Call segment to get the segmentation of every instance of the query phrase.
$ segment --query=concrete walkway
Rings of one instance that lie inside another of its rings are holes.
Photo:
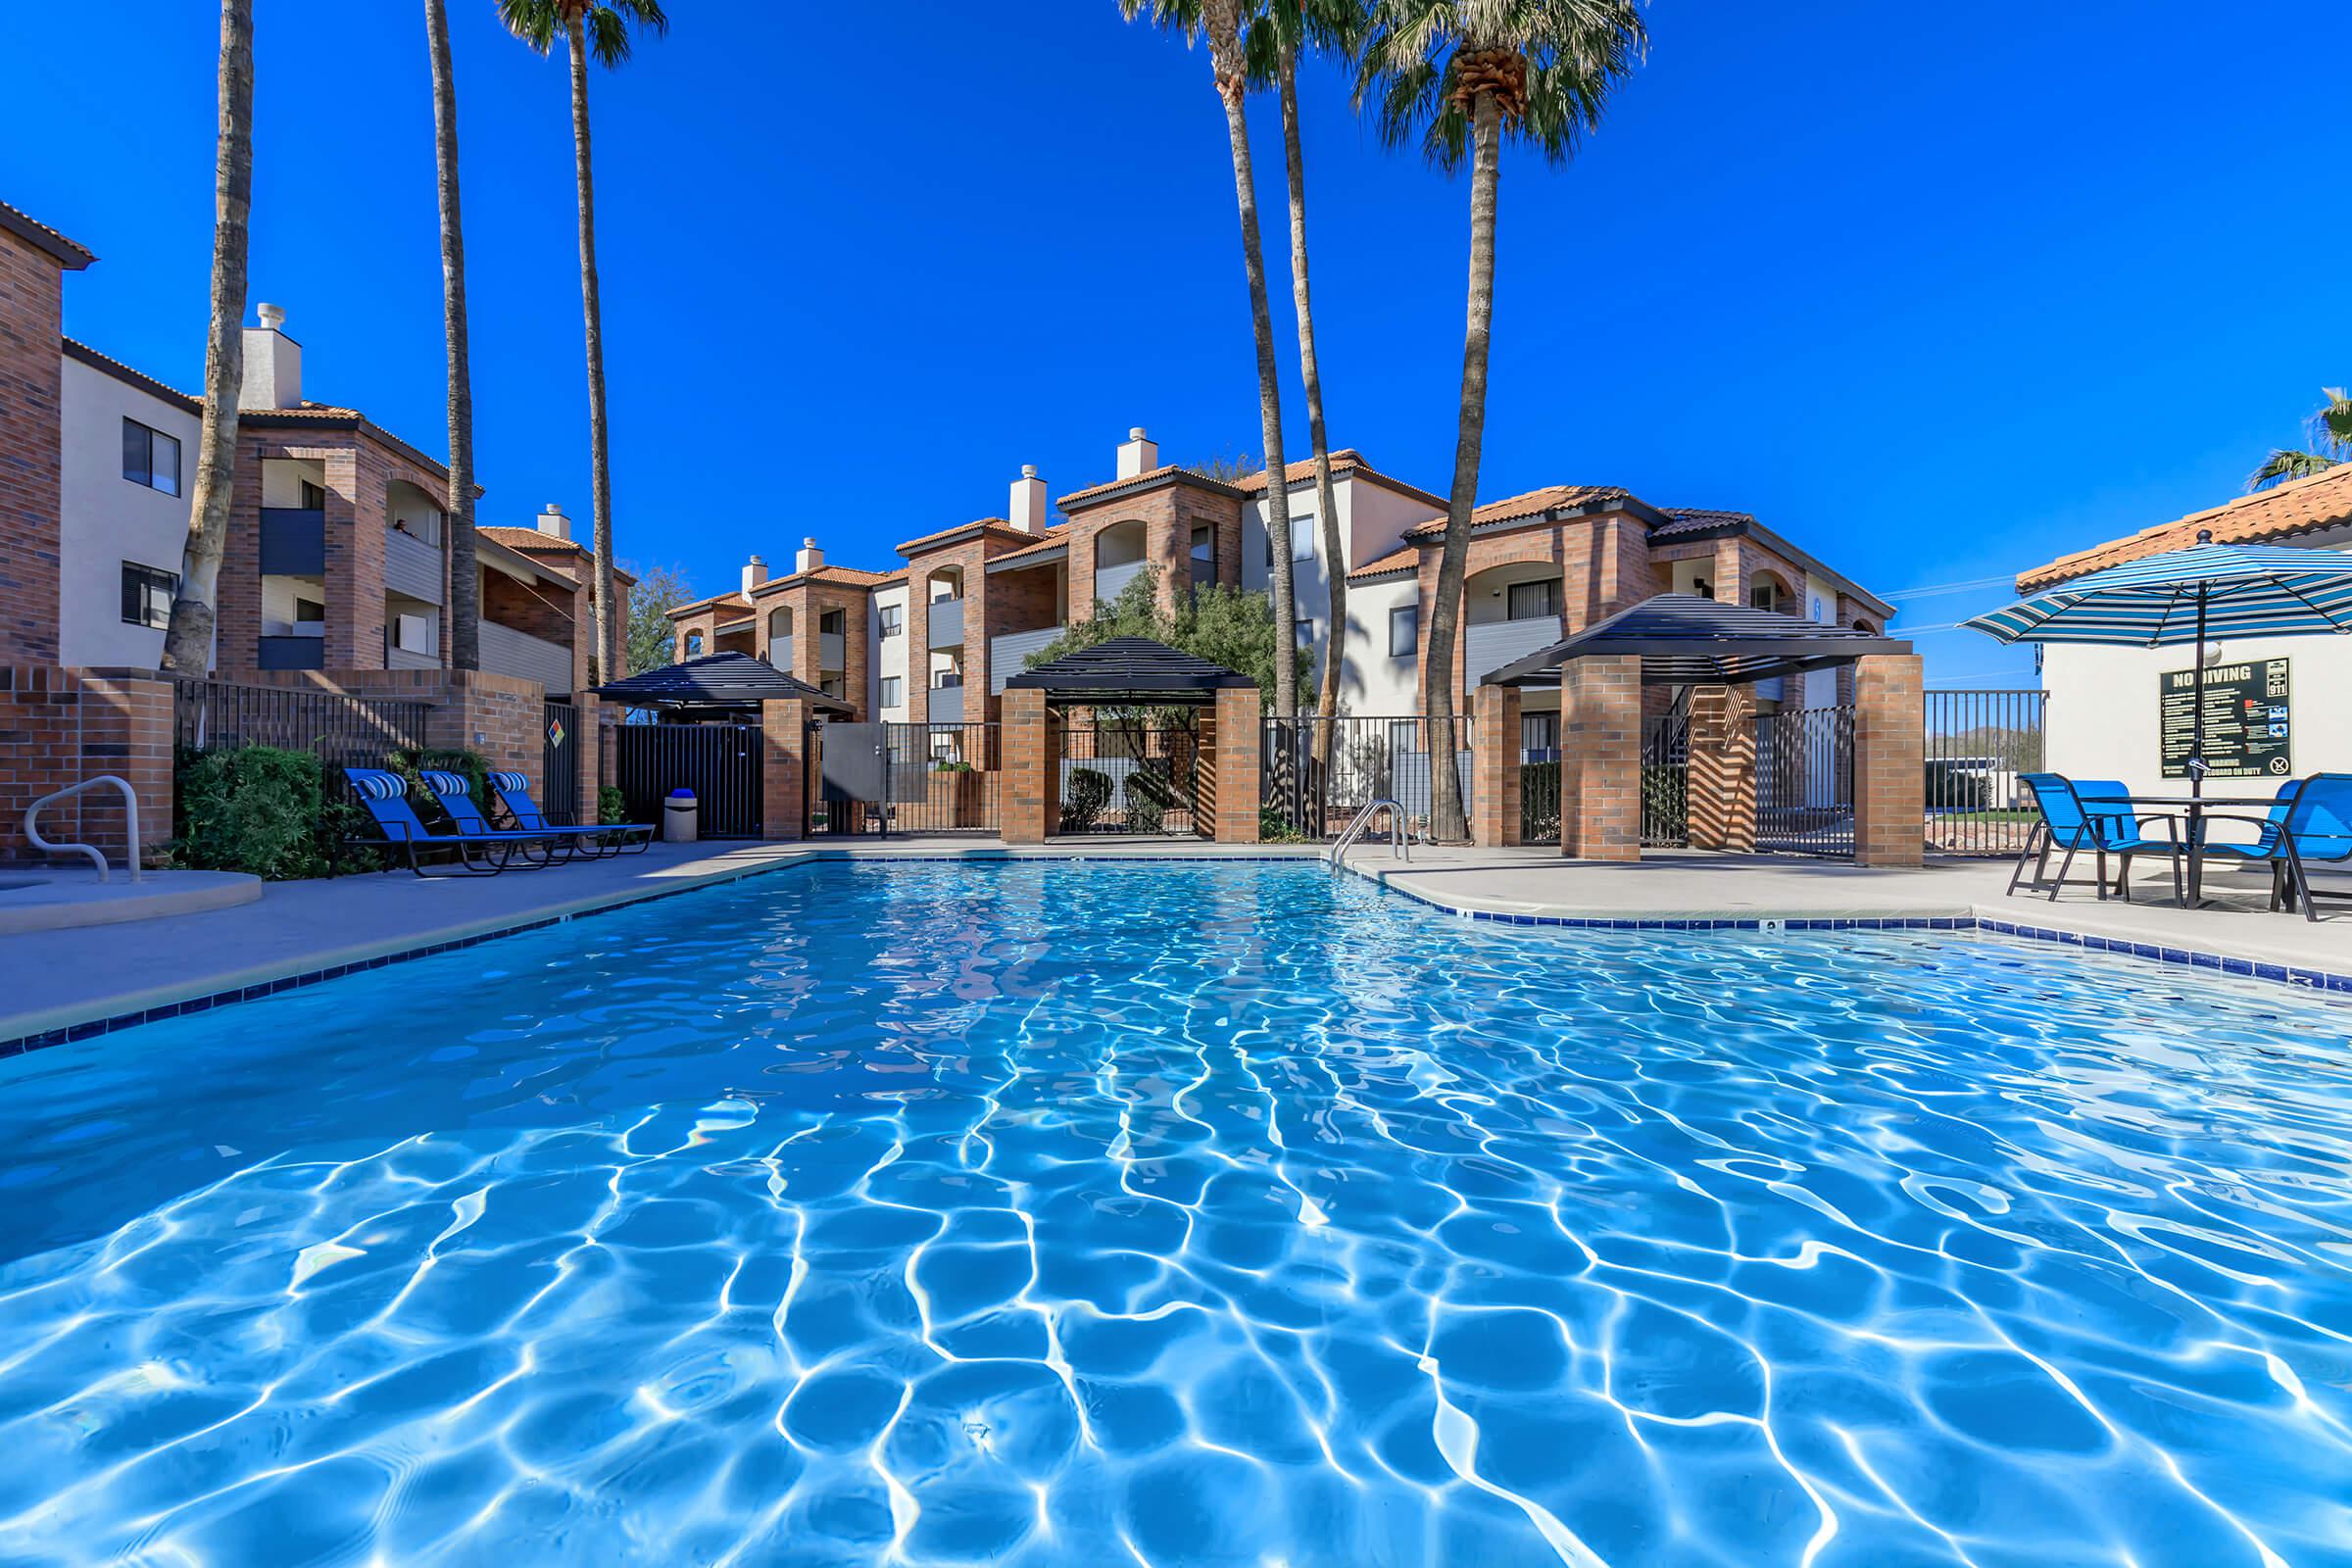
[[[1186,840],[1101,838],[1009,851],[993,840],[959,836],[870,843],[657,845],[641,856],[485,878],[420,880],[403,873],[267,885],[255,903],[116,926],[0,936],[0,1043],[351,964],[761,873],[822,858],[1317,858],[1320,846],[1213,846]],[[2134,878],[2135,904],[2098,903],[2088,888],[2069,889],[2058,902],[2003,896],[2007,864],[1947,859],[1919,870],[1878,870],[1795,858],[1659,854],[1628,866],[1565,861],[1545,848],[1492,851],[1417,848],[1409,864],[1393,860],[1384,847],[1352,851],[1348,870],[1446,909],[1581,918],[1653,920],[1976,918],[2352,978],[2352,908],[2313,925],[2297,915],[2265,913],[2266,882],[2216,871],[2208,886],[2222,906],[2188,911],[2173,905],[2161,866]]]

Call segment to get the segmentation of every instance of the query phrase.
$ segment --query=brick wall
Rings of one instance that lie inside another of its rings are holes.
[[[1639,859],[1641,848],[1641,661],[1636,656],[1577,659],[1564,666],[1562,687],[1561,841],[1563,853],[1572,858],[1611,861]]]
[[[1214,807],[1211,836],[1218,843],[1259,843],[1263,727],[1260,692],[1253,686],[1218,690],[1214,707]]]
[[[41,663],[58,658],[61,482],[61,264],[11,233],[0,232],[0,663]],[[183,458],[183,471],[192,479],[194,453]]]
[[[1483,685],[1472,694],[1473,808],[1472,835],[1474,844],[1483,848],[1518,845],[1522,838],[1520,740],[1522,698],[1517,688]]]
[[[87,864],[81,858],[52,858],[33,850],[24,831],[24,814],[34,801],[60,788],[111,773],[125,778],[139,799],[141,858],[151,864],[173,831],[172,682],[150,671],[62,668],[52,665],[0,665],[0,863]],[[119,794],[109,789],[51,807],[41,815],[42,832],[52,841],[95,844],[119,868],[126,850],[126,824]]]
[[[1918,656],[1880,655],[1862,658],[1854,666],[1855,704],[1854,730],[1855,860],[1861,865],[1921,866],[1925,853],[1923,660]]]
[[[1144,558],[1160,568],[1161,603],[1172,606],[1176,595],[1191,586],[1190,538],[1196,524],[1209,527],[1215,540],[1216,580],[1238,587],[1242,579],[1242,498],[1189,483],[1179,476],[1158,488],[1081,507],[1070,514],[1068,568],[1068,615],[1074,623],[1093,613],[1098,536],[1120,523],[1143,523],[1145,538]]]
[[[1043,691],[1014,688],[1003,693],[1000,740],[1000,828],[1003,841],[1009,845],[1040,844],[1057,828],[1059,790],[1057,757],[1059,738]]]
[[[770,700],[761,704],[762,755],[762,838],[771,841],[797,841],[805,836],[808,794],[807,774],[809,709],[805,699]]]

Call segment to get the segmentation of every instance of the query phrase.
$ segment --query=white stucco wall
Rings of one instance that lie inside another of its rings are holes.
[[[906,681],[908,638],[906,628],[909,613],[910,589],[903,582],[876,589],[871,597],[868,618],[869,657],[867,668],[873,672],[874,687],[869,696],[869,711],[884,721],[910,722],[911,695]],[[898,636],[885,639],[880,636],[880,609],[894,605],[900,610],[902,630]],[[881,679],[890,675],[901,679],[901,703],[885,708],[881,702]]]
[[[1406,576],[1349,584],[1348,655],[1342,680],[1342,711],[1369,715],[1406,715],[1419,711],[1417,652],[1401,657],[1390,657],[1390,611],[1417,602],[1418,577]]]
[[[126,561],[177,574],[186,538],[200,424],[198,417],[77,360],[62,360],[61,430],[60,658],[65,664],[156,667],[162,656],[164,631],[122,621],[122,566]],[[181,441],[180,495],[170,495],[122,477],[122,420],[127,416]]]
[[[2049,770],[2073,776],[2120,780],[2136,793],[2181,793],[2186,781],[2162,778],[2159,744],[2159,676],[2193,666],[2193,645],[2156,649],[2051,644],[2043,652],[2043,688],[2047,692],[2045,760]],[[2352,688],[2352,636],[2229,638],[2209,649],[2208,668],[2284,658],[2289,661],[2289,763],[2296,777],[2317,771],[2352,771],[2352,705],[2344,697]],[[2208,780],[2208,794],[2269,796],[2276,787],[2270,780]]]

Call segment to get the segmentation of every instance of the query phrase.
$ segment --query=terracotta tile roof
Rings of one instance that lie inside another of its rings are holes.
[[[76,270],[84,269],[98,259],[88,249],[12,206],[0,202],[0,228],[18,235],[58,261],[66,270]]]
[[[1029,556],[1040,552],[1068,545],[1068,523],[1052,525],[1032,543],[989,558],[989,564]]]
[[[92,367],[192,415],[202,416],[202,398],[175,389],[137,369],[74,339],[61,336],[61,346],[66,356]]]
[[[261,427],[309,424],[326,428],[350,428],[367,435],[417,466],[447,480],[446,465],[369,420],[363,412],[354,409],[306,401],[297,407],[239,410],[239,423]]]
[[[1620,486],[1554,485],[1478,506],[1470,515],[1474,527],[1537,516],[1556,507],[1571,508],[1603,507],[1637,499]],[[1443,533],[1446,520],[1442,515],[1407,530],[1406,538],[1434,537]]]
[[[2095,570],[2195,544],[2199,531],[2210,530],[2216,544],[2274,542],[2352,522],[2352,464],[2256,493],[2067,556],[2019,574],[2016,591],[2024,595]]]
[[[1710,509],[1666,508],[1670,521],[1650,528],[1649,536],[1652,540],[1661,540],[1725,527],[1752,526],[1756,520],[1752,514],[1726,510]]]
[[[912,554],[926,544],[974,529],[1006,531],[1018,534],[1020,530],[1015,529],[1008,519],[999,516],[987,516],[968,522],[937,530],[901,544],[896,548],[901,555]]]
[[[537,529],[506,525],[476,524],[477,535],[521,552],[544,555],[576,556],[585,564],[593,564],[595,554],[580,542],[560,538]],[[633,584],[638,579],[616,564],[612,569],[616,583]]]
[[[750,611],[752,607],[739,591],[730,591],[725,593],[675,607],[666,612],[669,619],[675,620],[704,612]]]
[[[1158,481],[1188,471],[1175,465],[1162,465],[1133,475],[1098,483],[1056,498],[1055,505],[1066,513],[1074,505],[1083,506],[1103,494],[1131,486],[1139,486]],[[1219,483],[1194,473],[1195,478],[1209,484]]]
[[[1066,513],[1074,504],[1082,508],[1101,496],[1126,487],[1150,485],[1175,475],[1187,475],[1199,483],[1240,491],[1245,495],[1260,494],[1266,489],[1267,475],[1263,468],[1229,482],[1210,479],[1195,470],[1175,465],[1163,465],[1135,475],[1095,484],[1059,498],[1056,504]],[[1446,505],[1445,499],[1386,475],[1371,466],[1355,449],[1338,449],[1329,454],[1335,479],[1352,474],[1440,509]],[[1313,478],[1312,458],[1285,465],[1286,482],[1295,485]]]
[[[1369,579],[1397,572],[1417,569],[1421,550],[1416,546],[1408,545],[1350,569],[1348,576],[1349,580]]]
[[[805,572],[794,572],[771,576],[753,590],[754,598],[803,582],[815,582],[857,587],[871,587],[887,579],[888,574],[859,568],[836,565],[828,564]]]

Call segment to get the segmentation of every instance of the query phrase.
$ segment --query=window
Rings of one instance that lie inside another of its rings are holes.
[[[1779,610],[1779,590],[1776,582],[1764,581],[1752,585],[1750,592],[1750,608],[1767,612]]]
[[[904,607],[895,604],[879,607],[879,637],[886,639],[903,635]]]
[[[1214,568],[1214,541],[1213,530],[1207,526],[1194,526],[1191,532],[1190,543],[1190,554],[1198,576],[1200,568]]]
[[[122,429],[122,477],[171,495],[180,495],[180,442],[176,439],[126,417]]]
[[[300,480],[300,507],[305,510],[322,510],[325,502],[325,493],[321,486],[307,479]]]
[[[820,612],[819,628],[820,635],[844,635],[846,628],[845,612],[837,609]]]
[[[1310,516],[1294,516],[1290,519],[1292,558],[1294,562],[1312,561],[1315,556],[1315,519]]]
[[[124,561],[121,565],[122,618],[124,623],[159,629],[168,629],[172,604],[176,592],[177,573]]]
[[[835,675],[824,678],[819,684],[819,690],[827,696],[838,700],[845,698],[845,684],[843,676]]]
[[[1389,625],[1389,651],[1392,658],[1411,658],[1417,653],[1418,629],[1418,604],[1393,608],[1390,612]]]
[[[690,631],[684,637],[684,658],[691,659],[702,657],[704,650],[704,634],[699,631]]]
[[[1557,614],[1557,581],[1552,579],[1511,584],[1507,589],[1506,619],[1513,620],[1549,617]]]
[[[1311,617],[1298,617],[1296,624],[1298,636],[1311,646],[1314,642],[1316,623]]]
[[[1523,761],[1558,760],[1557,750],[1559,743],[1559,714],[1555,711],[1523,712],[1521,740]]]
[[[312,622],[322,623],[325,617],[323,603],[299,599],[294,600],[295,614],[294,619],[297,624]]]
[[[880,682],[880,704],[885,709],[895,709],[901,707],[904,701],[904,676],[882,676]]]

